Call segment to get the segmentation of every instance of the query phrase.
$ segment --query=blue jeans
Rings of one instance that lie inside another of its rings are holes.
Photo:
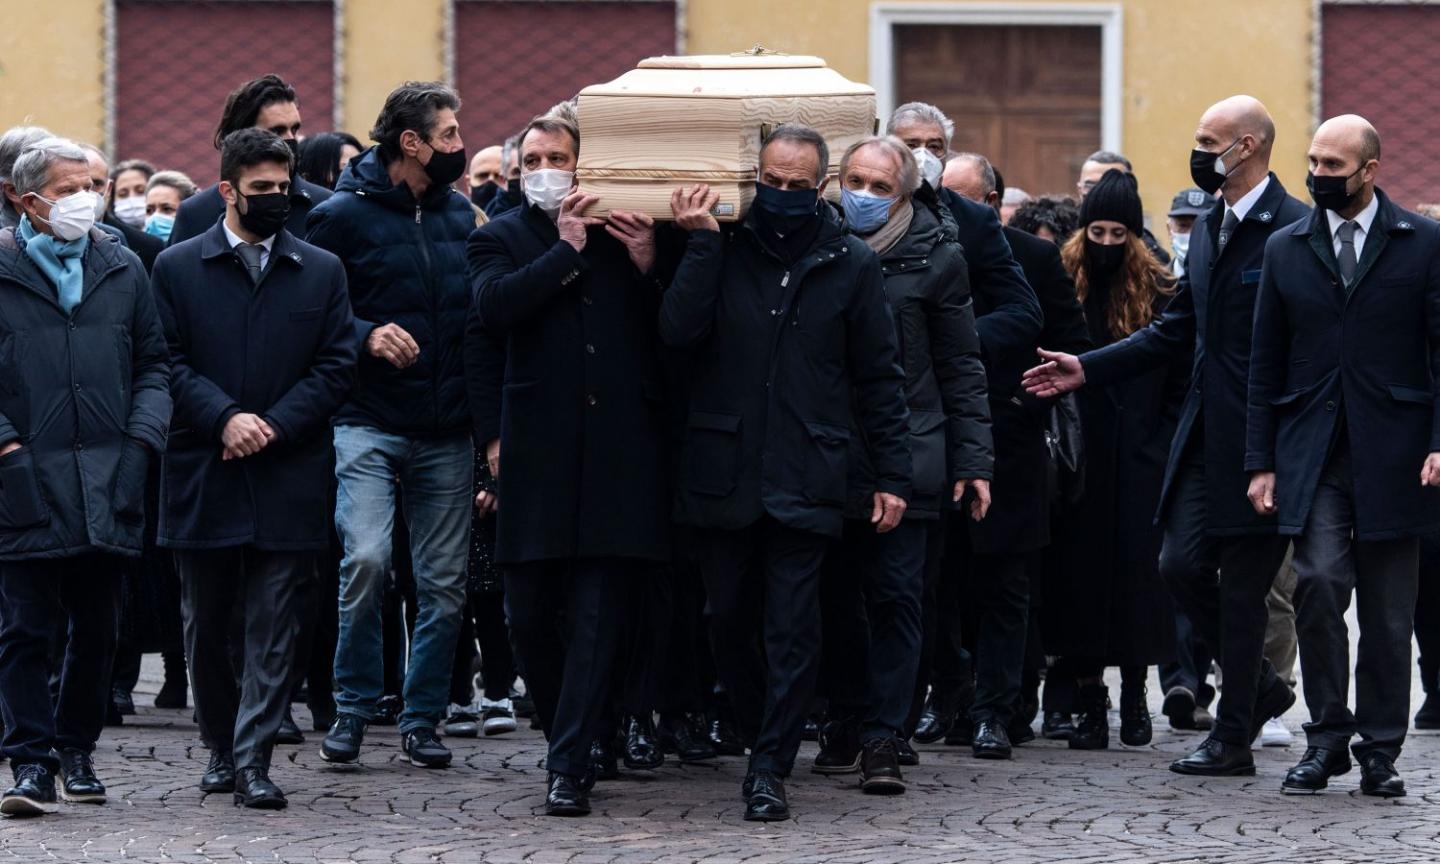
[[[401,732],[438,725],[447,705],[451,670],[464,601],[472,495],[473,452],[468,434],[441,439],[413,439],[362,426],[339,426],[334,429],[337,482],[336,528],[344,550],[339,587],[339,628],[335,662],[338,711],[373,720],[383,687],[382,600],[385,579],[392,567],[392,538],[399,491],[409,532],[416,590],[417,610],[403,692],[405,707],[400,719]]]

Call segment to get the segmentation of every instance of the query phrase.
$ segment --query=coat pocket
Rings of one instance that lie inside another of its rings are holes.
[[[143,521],[148,463],[148,454],[141,443],[128,437],[123,443],[111,489],[111,498],[116,518],[123,521],[134,522]]]
[[[1434,398],[1430,390],[1422,388],[1397,384],[1388,384],[1387,388],[1391,398],[1398,402],[1419,404],[1428,407],[1433,406]]]
[[[325,307],[315,307],[291,310],[289,317],[292,322],[297,322],[312,321],[320,318],[325,311]]]
[[[814,503],[840,506],[844,504],[847,476],[847,459],[850,431],[841,425],[817,421],[805,421],[804,425],[811,439],[806,465],[806,496]]]
[[[945,414],[939,411],[919,410],[910,413],[910,446],[912,458],[912,488],[916,496],[934,496],[940,494],[947,484],[948,468],[947,470]]]
[[[41,494],[38,476],[29,448],[23,448],[0,458],[0,529],[24,529],[43,524],[48,521],[50,514]]]
[[[740,465],[740,431],[742,418],[738,415],[698,411],[692,411],[688,418],[685,463],[686,488],[697,494],[712,496],[726,496],[737,488]]]

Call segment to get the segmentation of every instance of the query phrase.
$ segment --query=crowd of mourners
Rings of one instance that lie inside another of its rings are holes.
[[[1171,771],[1211,777],[1254,775],[1253,746],[1290,744],[1298,656],[1308,716],[1304,754],[1278,785],[1283,793],[1316,794],[1358,761],[1364,795],[1405,795],[1396,762],[1409,726],[1412,632],[1427,698],[1414,724],[1440,728],[1440,589],[1418,578],[1435,567],[1440,445],[1440,225],[1383,194],[1378,132],[1355,114],[1325,120],[1308,145],[1308,207],[1270,171],[1276,128],[1261,102],[1234,95],[1203,112],[1189,146],[1192,182],[1165,214],[1169,251],[1149,229],[1130,161],[1106,150],[1084,159],[1074,194],[1033,196],[1006,185],[987,155],[952,151],[953,121],[932,104],[906,103],[839,155],[806,125],[768,127],[744,218],[717,222],[718,191],[701,184],[674,188],[667,218],[609,208],[575,180],[582,135],[572,102],[550,107],[503,143],[467,153],[457,92],[438,82],[407,82],[390,93],[365,144],[342,131],[304,135],[296,90],[269,74],[231,93],[215,133],[219,175],[196,179],[23,125],[0,135],[0,744],[15,776],[0,812],[17,817],[107,798],[92,755],[103,729],[132,713],[143,653],[164,657],[157,709],[191,709],[210,757],[199,788],[263,810],[287,805],[269,770],[275,748],[306,742],[290,706],[304,702],[325,763],[362,764],[368,727],[397,724],[409,765],[445,769],[463,738],[514,733],[522,720],[547,737],[545,813],[584,816],[597,783],[664,764],[744,757],[744,819],[781,821],[802,740],[818,741],[811,772],[855,776],[863,793],[900,794],[922,743],[968,747],[978,759],[1007,759],[1038,734],[1084,751],[1124,746],[1150,743],[1152,666],[1170,728],[1204,733]],[[1347,611],[1354,594],[1360,632],[1353,712]]]

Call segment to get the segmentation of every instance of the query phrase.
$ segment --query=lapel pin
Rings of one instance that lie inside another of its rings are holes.
[[[1408,230],[1413,226],[1407,221],[1400,221],[1397,225],[1398,228]]]
[[[1268,223],[1273,218],[1271,213],[1269,211],[1261,212],[1258,217],[1260,221]]]

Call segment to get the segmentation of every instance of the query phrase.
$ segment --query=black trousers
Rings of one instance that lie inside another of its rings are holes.
[[[1207,533],[1206,468],[1200,447],[1191,446],[1175,479],[1160,552],[1159,571],[1172,595],[1210,655],[1219,659],[1224,685],[1210,737],[1229,744],[1248,745],[1257,694],[1284,684],[1263,655],[1268,618],[1267,596],[1287,552],[1289,538],[1271,534],[1220,537]]]
[[[969,715],[976,724],[987,719],[1008,727],[1021,689],[1029,620],[1029,562],[1026,554],[996,554],[975,552],[971,541],[967,513],[956,511],[948,514],[946,549],[946,567],[959,571],[964,600],[969,608],[964,614],[973,636],[973,663],[975,675],[975,696]]]
[[[823,677],[832,719],[851,718],[861,721],[861,740],[903,736],[913,699],[921,653],[921,605],[927,544],[932,536],[938,537],[941,523],[907,519],[887,534],[878,534],[868,521],[846,520],[843,540],[827,560],[821,591],[824,648]]]
[[[1420,538],[1420,578],[1416,602],[1414,631],[1419,653],[1417,661],[1425,693],[1440,693],[1440,540],[1432,536]]]
[[[175,556],[182,584],[182,608],[187,656],[190,666],[196,713],[203,741],[212,751],[232,754],[237,767],[268,767],[274,740],[290,698],[293,666],[299,630],[300,594],[304,581],[313,575],[314,554],[265,551],[246,546],[223,549],[177,551]],[[236,607],[244,617],[243,668],[238,690],[225,640],[221,639]]]
[[[474,698],[472,667],[478,652],[485,699],[496,702],[508,699],[517,675],[514,654],[505,615],[505,600],[503,591],[468,592],[452,673],[450,702],[467,706]]]
[[[702,530],[696,534],[701,570],[709,601],[714,664],[732,703],[741,735],[751,745],[750,772],[765,771],[788,777],[793,767],[810,703],[818,681],[821,649],[820,574],[829,540],[822,535],[793,529],[768,516],[741,530]]]
[[[102,730],[108,702],[119,616],[122,558],[95,552],[70,558],[0,562],[0,713],[5,725],[0,751],[15,765],[38,763],[57,769],[50,750],[72,748],[91,753]],[[52,698],[50,683],[50,646],[56,628],[69,627],[57,697]]]
[[[638,569],[650,565],[614,558],[535,562],[509,566],[505,576],[505,603],[518,660],[549,744],[548,771],[579,777],[589,770],[591,742],[603,731],[615,659],[622,632],[629,583]]]
[[[1175,621],[1177,660],[1157,667],[1162,689],[1167,692],[1176,687],[1183,687],[1194,693],[1199,693],[1208,676],[1213,659],[1208,646],[1198,633],[1182,609],[1176,608],[1174,617]]]
[[[669,617],[659,625],[665,633],[662,643],[655,708],[662,716],[704,712],[713,687],[713,674],[708,671],[708,653],[704,613],[706,597],[698,566],[688,551],[676,554],[674,562],[660,588],[669,593]],[[686,549],[692,546],[691,535],[683,534]]]
[[[932,684],[938,693],[955,694],[969,690],[973,677],[970,671],[969,654],[962,644],[958,579],[943,580],[946,536],[943,519],[931,527],[926,539],[921,601],[921,644],[915,684],[902,735],[907,741],[913,734]]]
[[[1349,445],[1343,440],[1336,445],[1321,475],[1305,531],[1295,538],[1296,624],[1305,698],[1312,720],[1305,725],[1309,746],[1343,749],[1357,732],[1362,739],[1352,747],[1357,758],[1376,751],[1394,760],[1399,754],[1409,726],[1410,648],[1419,570],[1419,538],[1412,537],[1378,541],[1355,540],[1355,501]],[[1344,617],[1354,593],[1360,632],[1355,670],[1356,708],[1353,715],[1348,706],[1350,660],[1348,631]]]

